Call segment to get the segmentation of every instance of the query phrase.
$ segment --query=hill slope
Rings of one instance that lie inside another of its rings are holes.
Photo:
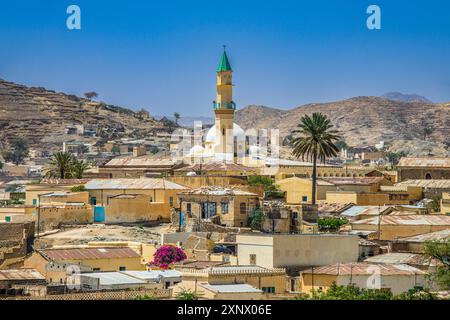
[[[335,127],[349,145],[372,145],[382,141],[423,139],[423,128],[427,126],[432,128],[433,132],[427,139],[434,142],[448,143],[450,135],[450,108],[443,104],[394,101],[377,97],[356,97],[350,99],[329,103],[309,104],[288,110],[282,110],[252,105],[236,111],[236,122],[245,129],[254,128],[279,128],[281,136],[289,134],[290,130],[294,129],[303,115],[318,112],[326,114],[331,120]]]
[[[410,102],[414,102],[433,103],[430,100],[420,95],[414,94],[405,94],[398,92],[388,92],[380,97],[396,101]]]
[[[42,150],[54,151],[61,149],[63,141],[76,140],[100,144],[110,139],[123,137],[142,138],[154,131],[165,131],[169,129],[163,123],[152,118],[146,118],[143,113],[133,111],[128,109],[92,101],[75,96],[55,92],[44,88],[28,87],[5,81],[0,79],[0,146],[6,142],[11,136],[20,135],[28,139],[30,147]],[[99,138],[88,138],[66,134],[66,126],[77,125],[96,125]]]

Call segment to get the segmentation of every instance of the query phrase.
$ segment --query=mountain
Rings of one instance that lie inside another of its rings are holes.
[[[63,142],[73,140],[100,145],[111,139],[124,138],[143,138],[155,132],[162,131],[171,131],[169,127],[151,117],[144,111],[136,112],[129,109],[90,100],[71,95],[60,93],[40,87],[29,87],[17,84],[0,79],[0,149],[11,136],[22,136],[26,138],[31,148],[50,151],[61,150]],[[92,126],[97,132],[98,137],[83,137],[77,134],[67,134],[67,128],[76,125]]]
[[[422,96],[415,94],[405,94],[398,92],[390,92],[380,96],[383,98],[389,99],[390,100],[406,102],[414,102],[433,103],[430,100]]]
[[[201,121],[203,126],[208,126],[213,125],[215,121],[214,117],[196,116],[187,116],[181,115],[180,119],[178,121],[178,125],[185,127],[193,128],[194,126],[194,122],[197,121]],[[165,117],[164,116],[156,115],[153,117],[158,120],[159,120]],[[175,117],[171,116],[166,117],[172,121],[175,121]]]
[[[303,115],[320,112],[328,116],[338,132],[349,145],[373,145],[381,141],[406,140],[423,139],[424,127],[430,127],[433,131],[426,139],[438,143],[449,143],[448,138],[450,134],[450,107],[441,104],[395,101],[377,97],[356,97],[336,102],[308,104],[288,110],[283,110],[262,106],[251,105],[236,111],[235,122],[245,129],[256,128],[260,129],[267,128],[279,128],[281,136],[286,136],[294,129]]]

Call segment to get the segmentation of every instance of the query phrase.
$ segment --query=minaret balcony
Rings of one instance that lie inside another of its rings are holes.
[[[236,106],[235,102],[217,103],[219,102],[213,101],[213,108],[214,110],[219,109],[232,109],[236,110]]]

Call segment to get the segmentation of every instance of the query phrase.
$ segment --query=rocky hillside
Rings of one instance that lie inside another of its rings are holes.
[[[28,87],[5,81],[0,79],[0,144],[5,145],[9,137],[19,135],[27,138],[31,147],[42,150],[52,151],[61,149],[63,141],[76,140],[100,144],[110,139],[123,137],[142,138],[156,131],[165,131],[170,129],[162,121],[158,121],[150,117],[144,112],[135,112],[128,109],[89,100],[72,95],[52,91],[44,88]],[[67,134],[67,127],[76,125],[92,126],[97,132],[98,138],[83,138],[76,134]]]
[[[303,115],[318,112],[326,114],[331,120],[340,134],[349,145],[372,145],[380,141],[417,140],[423,140],[432,141],[443,144],[450,144],[450,107],[445,104],[395,101],[377,97],[357,97],[349,99],[330,103],[309,104],[288,110],[282,110],[261,106],[252,105],[237,111],[235,121],[245,129],[252,128],[279,128],[282,136],[289,134],[290,130],[294,129]],[[431,128],[431,133],[424,136],[424,128]]]
[[[405,94],[398,92],[388,92],[380,97],[396,101],[410,102],[414,102],[433,103],[430,100],[420,95],[414,94]]]

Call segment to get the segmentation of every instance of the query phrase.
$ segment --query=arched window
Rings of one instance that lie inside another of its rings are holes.
[[[432,177],[431,173],[427,172],[429,173],[426,173],[425,178],[426,179],[430,180],[431,178],[432,180]]]

